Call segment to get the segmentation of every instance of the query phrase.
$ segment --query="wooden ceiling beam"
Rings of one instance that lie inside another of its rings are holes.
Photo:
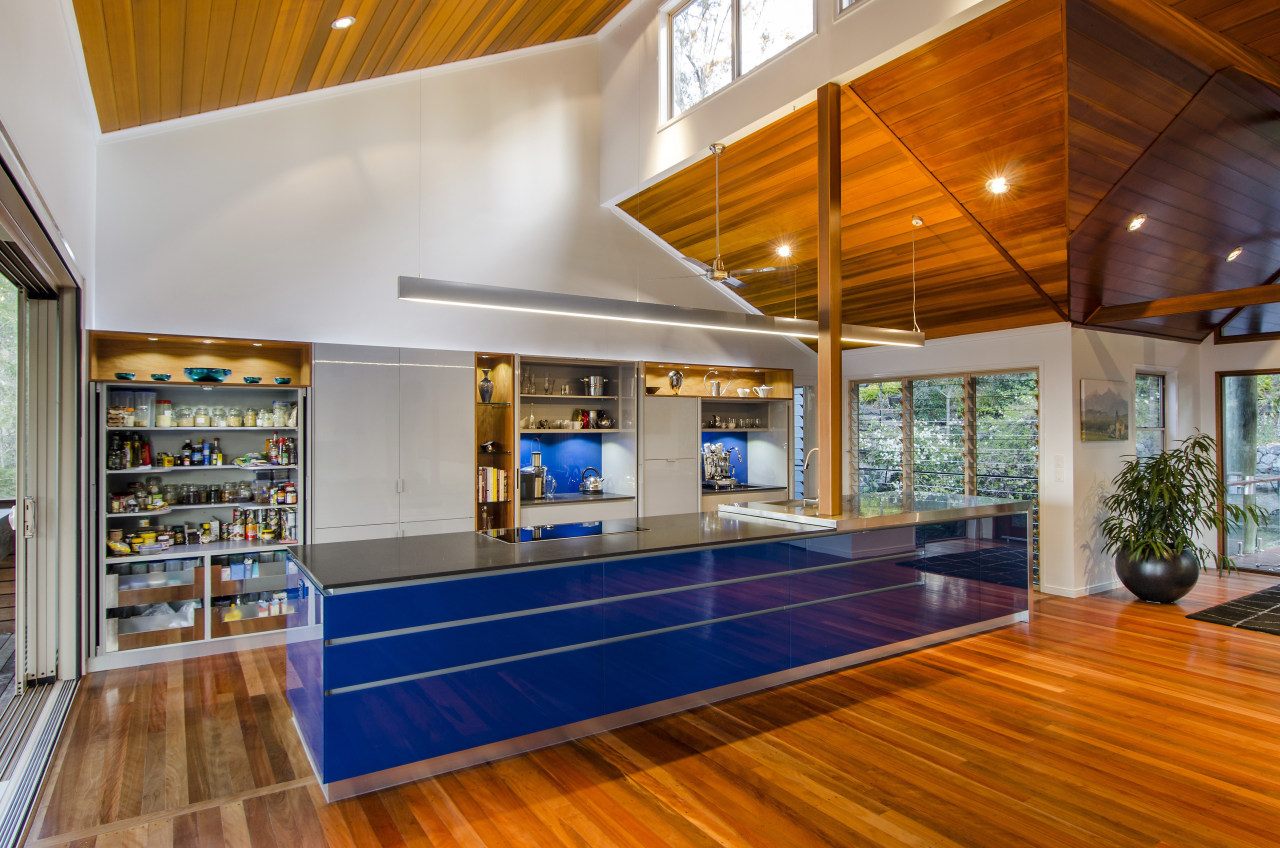
[[[1195,294],[1135,303],[1098,307],[1085,321],[1085,325],[1106,324],[1149,318],[1242,307],[1280,302],[1280,286],[1273,285],[1280,277],[1279,269],[1261,284],[1248,288]]]
[[[887,136],[898,150],[912,162],[919,171],[953,206],[956,210],[1001,256],[1027,285],[1040,295],[1063,321],[1070,321],[1069,316],[1062,308],[1016,260],[1004,247],[951,192],[942,182],[914,153],[906,144],[854,89],[851,84],[844,86],[844,90],[855,100],[869,120]]]

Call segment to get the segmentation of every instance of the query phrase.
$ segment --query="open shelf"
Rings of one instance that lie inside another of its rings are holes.
[[[198,557],[208,554],[228,554],[280,550],[299,543],[295,540],[283,540],[278,542],[266,543],[250,543],[241,541],[231,542],[214,542],[206,544],[173,546],[160,553],[105,557],[105,563],[124,563],[190,557]]]
[[[226,471],[230,470],[259,472],[296,469],[297,465],[255,466],[242,466],[230,464],[223,465],[161,466],[141,466],[124,469],[107,469],[105,473],[110,474],[153,474],[196,471],[200,472],[215,471]]]
[[[625,432],[619,428],[564,429],[556,428],[536,428],[534,429],[521,429],[519,432],[523,435],[562,434],[583,434],[612,433]]]
[[[183,336],[162,333],[150,334],[109,331],[90,331],[88,342],[88,377],[90,381],[149,386],[232,386],[250,388],[300,388],[310,386],[312,352],[310,343],[284,341]],[[186,378],[184,367],[218,367],[231,369],[232,376],[225,383],[197,383]],[[145,379],[126,381],[116,380],[115,373],[130,372],[144,378],[156,373],[173,375],[169,381],[153,381]],[[261,384],[242,384],[242,376],[258,376],[268,382]],[[291,383],[286,386],[275,385],[274,377],[290,377]]]
[[[614,400],[618,399],[619,395],[565,395],[555,394],[551,395],[543,394],[520,394],[521,401],[545,401],[549,400],[570,401],[589,400],[593,401]]]
[[[271,426],[265,427],[135,427],[109,427],[105,428],[107,432],[191,432],[195,433],[204,432],[223,433],[232,432],[279,431],[294,432],[299,428],[286,426],[278,427]]]

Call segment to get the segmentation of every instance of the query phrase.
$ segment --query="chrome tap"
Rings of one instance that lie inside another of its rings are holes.
[[[819,448],[815,447],[815,448],[809,450],[806,454],[802,469],[802,471],[807,471],[810,463],[811,458],[813,454],[818,452]]]
[[[819,501],[817,495],[820,495],[820,488],[819,481],[815,481],[815,498],[812,499],[805,497],[806,492],[800,492],[802,504],[807,504],[811,501],[816,504]],[[816,447],[807,451],[801,472],[806,473],[813,455],[820,450]],[[807,489],[807,477],[806,479],[806,491]]]

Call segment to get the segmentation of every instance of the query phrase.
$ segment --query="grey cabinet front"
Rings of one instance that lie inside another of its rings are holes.
[[[334,345],[316,345],[313,372],[312,407],[313,411],[312,476],[313,527],[318,529],[394,523],[398,520],[399,498],[399,379],[396,349]]]
[[[401,349],[400,382],[399,466],[402,485],[399,506],[399,521],[403,524],[451,519],[471,519],[474,510],[475,460],[473,453],[475,423],[470,402],[474,381],[474,354],[468,352]]]

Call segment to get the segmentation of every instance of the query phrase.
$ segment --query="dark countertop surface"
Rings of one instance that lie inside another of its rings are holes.
[[[595,493],[585,493],[574,491],[559,493],[541,498],[522,499],[521,504],[526,507],[552,504],[593,502],[627,500],[634,500],[636,496],[609,492]]]
[[[704,482],[702,485],[702,494],[729,494],[743,492],[781,491],[786,489],[787,485],[776,485],[736,484],[731,487],[718,487]]]
[[[501,570],[667,552],[677,549],[747,542],[758,542],[918,524],[1024,511],[1029,502],[950,495],[914,495],[908,492],[847,497],[836,527],[821,527],[765,518],[708,512],[641,518],[635,521],[644,531],[510,544],[472,531],[349,542],[336,542],[292,546],[291,550],[310,579],[325,593],[380,588],[385,584],[407,583]]]

